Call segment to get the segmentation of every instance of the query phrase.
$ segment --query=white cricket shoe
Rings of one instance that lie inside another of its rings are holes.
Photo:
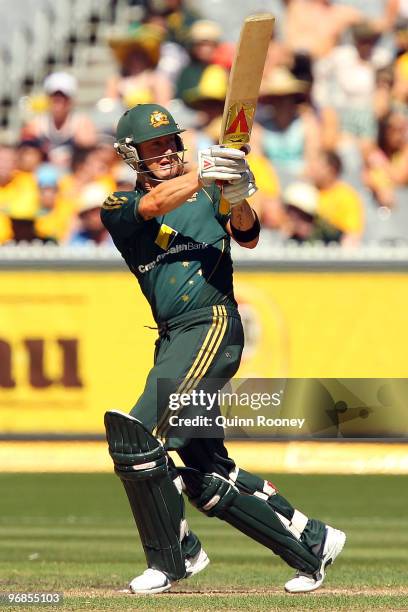
[[[132,593],[137,594],[154,594],[164,592],[170,589],[173,583],[167,576],[167,575],[160,571],[152,568],[148,568],[141,575],[136,577],[130,582],[129,587]]]
[[[132,580],[129,585],[131,592],[135,594],[155,594],[167,591],[178,581],[171,581],[166,574],[157,569],[149,568],[143,572],[144,573]],[[205,551],[201,548],[197,555],[185,561],[186,567],[186,579],[198,573],[207,567],[210,561]]]
[[[185,560],[186,568],[186,579],[198,573],[206,568],[210,562],[210,561],[205,551],[201,548],[199,552],[193,557]]]
[[[320,568],[315,574],[309,574],[298,571],[293,579],[289,580],[285,585],[285,590],[290,593],[297,593],[313,591],[319,588],[323,583],[325,576],[325,570],[328,565],[332,564],[343,548],[346,540],[346,534],[339,530],[333,528],[327,525],[326,528],[326,538]]]

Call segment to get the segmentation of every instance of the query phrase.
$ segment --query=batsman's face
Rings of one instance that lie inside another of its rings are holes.
[[[160,180],[167,180],[178,176],[180,171],[180,161],[178,156],[176,140],[174,135],[170,135],[147,141],[138,145],[140,160],[146,160],[145,164],[150,171]]]

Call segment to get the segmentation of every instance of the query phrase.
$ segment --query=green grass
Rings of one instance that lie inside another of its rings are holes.
[[[189,524],[199,535],[211,559],[211,565],[197,577],[181,582],[173,592],[153,597],[133,596],[117,591],[126,587],[128,580],[145,569],[144,558],[121,484],[114,475],[61,474],[12,475],[0,474],[0,591],[56,591],[65,593],[65,603],[57,608],[49,606],[39,608],[73,611],[82,610],[184,610],[284,610],[408,610],[407,560],[408,556],[408,526],[407,503],[408,477],[388,476],[313,476],[276,475],[271,479],[297,507],[311,516],[315,516],[347,531],[348,539],[344,552],[329,573],[323,589],[308,595],[285,595],[281,586],[294,573],[279,558],[215,518],[209,519],[188,506]],[[4,610],[34,610],[40,607],[18,605]]]

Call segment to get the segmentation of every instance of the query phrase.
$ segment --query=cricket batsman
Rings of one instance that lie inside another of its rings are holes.
[[[187,393],[209,379],[231,379],[238,369],[244,344],[244,334],[233,291],[233,270],[230,248],[231,238],[244,248],[254,248],[258,242],[260,227],[258,219],[247,200],[257,189],[243,150],[214,146],[199,152],[197,167],[187,166],[184,161],[185,149],[180,135],[183,131],[165,108],[155,104],[141,104],[125,112],[118,123],[115,149],[137,173],[135,191],[114,193],[103,204],[101,216],[117,247],[148,301],[158,328],[153,367],[149,372],[144,390],[129,414],[112,410],[105,414],[106,434],[115,471],[124,485],[145,553],[148,569],[130,582],[132,593],[154,594],[169,590],[174,584],[203,570],[210,562],[197,536],[189,530],[184,513],[183,491],[197,509],[211,517],[218,517],[271,550],[297,571],[294,578],[285,583],[286,592],[314,591],[324,582],[326,566],[333,562],[344,546],[346,534],[298,511],[268,482],[239,468],[229,456],[222,438],[173,439],[166,436],[168,418],[167,402],[172,391]],[[157,379],[183,381],[163,399],[157,392]],[[186,467],[177,469],[166,452],[175,449]],[[220,180],[229,211],[221,205]]]

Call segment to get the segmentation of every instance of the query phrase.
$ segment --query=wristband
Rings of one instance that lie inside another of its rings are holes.
[[[252,209],[255,215],[255,220],[253,226],[247,230],[240,230],[236,228],[230,222],[231,231],[232,235],[237,242],[244,243],[249,242],[253,240],[259,236],[260,230],[260,223],[256,212]]]

